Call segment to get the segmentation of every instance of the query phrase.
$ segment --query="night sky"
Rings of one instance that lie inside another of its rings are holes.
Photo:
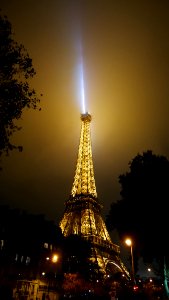
[[[96,185],[98,197],[104,206],[103,217],[108,213],[111,202],[120,199],[118,176],[128,170],[128,164],[131,159],[138,154],[149,149],[155,153],[169,157],[169,5],[169,1],[145,0],[138,1],[102,0],[86,0],[80,1],[66,0],[1,0],[1,13],[7,16],[12,25],[16,41],[24,45],[33,61],[37,74],[31,83],[38,94],[42,93],[41,111],[25,110],[19,123],[23,129],[13,136],[13,141],[24,147],[22,154],[14,150],[9,157],[3,159],[3,169],[0,173],[0,195],[1,203],[5,203],[12,207],[18,207],[34,213],[44,213],[48,218],[59,221],[64,212],[64,203],[68,198],[72,187],[75,170],[80,133],[80,118],[81,108],[79,92],[79,80],[77,70],[79,59],[79,44],[82,45],[86,102],[87,109],[91,114],[93,118],[91,126],[93,157]]]

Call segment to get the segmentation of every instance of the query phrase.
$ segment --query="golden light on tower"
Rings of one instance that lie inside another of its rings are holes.
[[[73,185],[71,192],[72,196],[84,194],[85,195],[92,195],[93,197],[97,197],[96,186],[95,184],[94,171],[92,156],[92,150],[90,134],[90,123],[92,119],[91,115],[88,113],[84,113],[86,114],[81,114],[81,131],[79,148],[75,174]]]
[[[119,270],[129,278],[130,276],[127,270],[119,257],[120,251],[120,247],[112,242],[104,221],[101,215],[101,210],[102,206],[97,196],[93,164],[91,139],[90,124],[92,119],[91,115],[87,112],[85,105],[84,82],[82,52],[81,54],[79,79],[81,80],[80,88],[81,92],[80,96],[81,108],[81,123],[80,140],[74,178],[72,187],[69,198],[65,203],[65,211],[59,225],[64,236],[67,237],[75,234],[79,236],[90,243],[91,247],[91,254],[88,258],[88,261],[97,264],[99,272],[104,276],[109,275],[108,272],[119,272]],[[109,269],[107,266],[109,263]]]
[[[101,215],[101,210],[102,206],[97,197],[92,152],[90,125],[92,118],[90,114],[88,112],[81,114],[81,125],[80,140],[74,178],[72,187],[69,198],[65,203],[65,211],[59,225],[65,238],[74,234],[78,235],[85,240],[89,241],[91,245],[92,253],[88,259],[89,261],[97,264],[99,269],[103,276],[109,275],[109,273],[123,272],[129,279],[130,275],[119,257],[120,251],[120,247],[112,242],[104,221]]]

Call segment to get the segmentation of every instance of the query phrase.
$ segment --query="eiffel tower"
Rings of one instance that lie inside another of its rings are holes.
[[[92,249],[92,256],[90,260],[96,263],[99,269],[104,276],[114,273],[122,272],[127,278],[130,275],[119,257],[120,253],[120,247],[112,242],[111,239],[101,215],[101,209],[102,207],[97,197],[96,187],[94,175],[94,171],[92,155],[90,128],[91,116],[89,113],[81,114],[81,129],[79,149],[73,185],[69,199],[65,202],[65,211],[60,223],[60,227],[64,236],[67,237],[73,234],[79,235],[86,240],[90,241]]]

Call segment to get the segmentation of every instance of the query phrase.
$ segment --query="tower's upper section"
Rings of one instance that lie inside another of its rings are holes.
[[[91,115],[87,113],[81,115],[81,127],[80,142],[78,151],[78,155],[75,174],[74,179],[73,186],[71,192],[71,196],[82,195],[92,195],[93,197],[97,197],[95,181],[93,164],[92,155],[91,138],[90,129]]]

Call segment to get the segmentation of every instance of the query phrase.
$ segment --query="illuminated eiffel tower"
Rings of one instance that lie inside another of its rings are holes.
[[[60,223],[60,227],[64,236],[67,237],[73,234],[79,235],[86,240],[90,241],[92,249],[92,257],[89,259],[97,264],[99,269],[103,275],[107,275],[113,272],[113,273],[122,272],[128,277],[129,275],[127,270],[120,259],[119,255],[120,253],[120,248],[112,242],[104,222],[101,215],[101,209],[102,207],[99,202],[97,196],[94,174],[90,130],[91,115],[87,113],[81,115],[81,128],[80,141],[76,168],[73,185],[70,196],[66,203],[65,211]]]

